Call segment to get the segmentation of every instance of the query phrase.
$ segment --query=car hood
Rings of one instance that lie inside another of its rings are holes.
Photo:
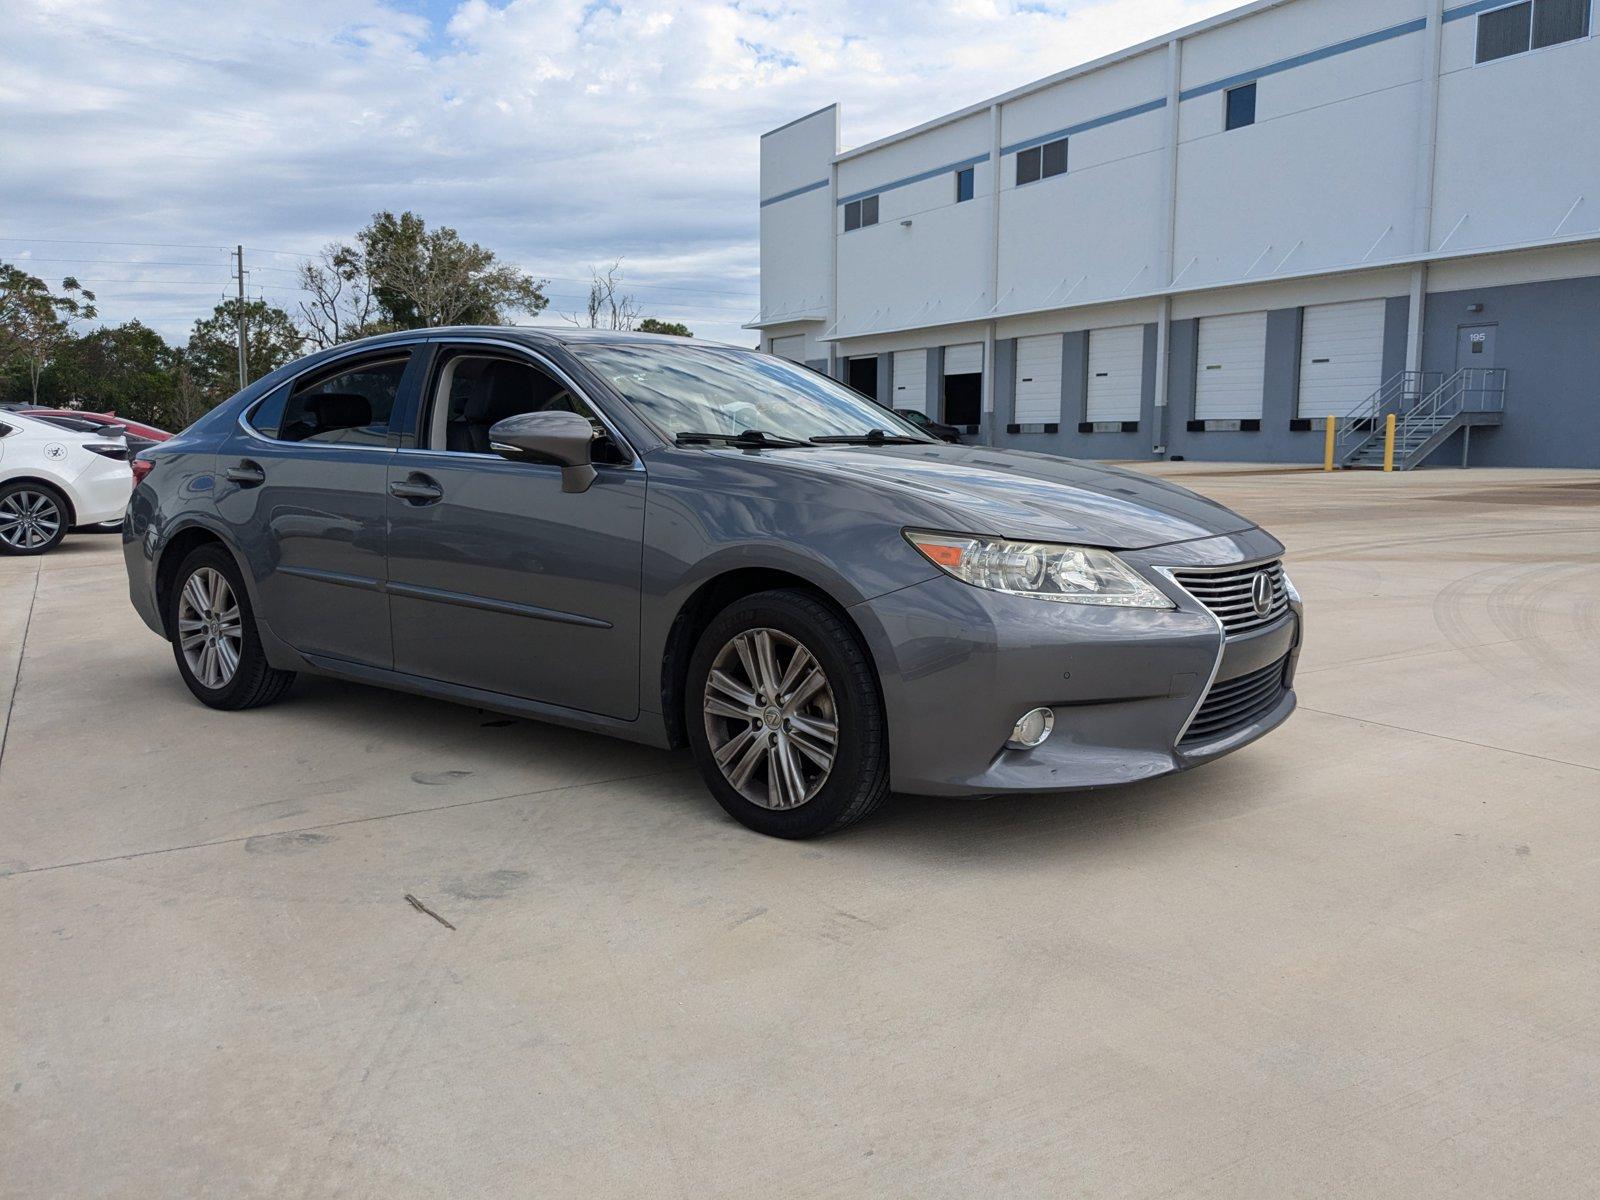
[[[809,474],[835,477],[840,487],[867,487],[892,503],[907,524],[958,532],[971,532],[1132,550],[1254,529],[1251,521],[1184,488],[1125,469],[1041,454],[974,446],[919,444],[906,446],[842,447],[760,452],[763,458]]]

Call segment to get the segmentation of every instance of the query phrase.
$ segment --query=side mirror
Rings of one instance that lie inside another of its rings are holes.
[[[543,411],[519,414],[497,422],[489,429],[489,440],[492,451],[511,461],[553,463],[562,467],[562,491],[570,493],[585,492],[598,476],[590,459],[595,430],[587,418],[569,411]]]

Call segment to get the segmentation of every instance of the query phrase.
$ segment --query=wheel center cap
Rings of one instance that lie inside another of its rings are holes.
[[[778,708],[769,706],[763,711],[762,718],[765,725],[769,728],[777,729],[781,723],[782,717],[781,711]]]

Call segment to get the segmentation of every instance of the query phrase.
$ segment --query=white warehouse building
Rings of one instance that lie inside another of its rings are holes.
[[[1263,0],[854,149],[841,152],[837,104],[775,129],[761,138],[761,311],[754,323],[764,348],[830,373],[887,404],[957,425],[970,441],[1088,457],[1320,462],[1326,417],[1338,418],[1340,458],[1370,462],[1368,431],[1398,413],[1401,463],[1600,467],[1600,49],[1593,0]]]

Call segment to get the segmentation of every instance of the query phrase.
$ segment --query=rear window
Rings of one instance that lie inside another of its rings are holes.
[[[281,387],[259,402],[247,417],[247,424],[262,436],[281,441],[368,445],[385,445],[410,354],[402,353],[352,364]]]

